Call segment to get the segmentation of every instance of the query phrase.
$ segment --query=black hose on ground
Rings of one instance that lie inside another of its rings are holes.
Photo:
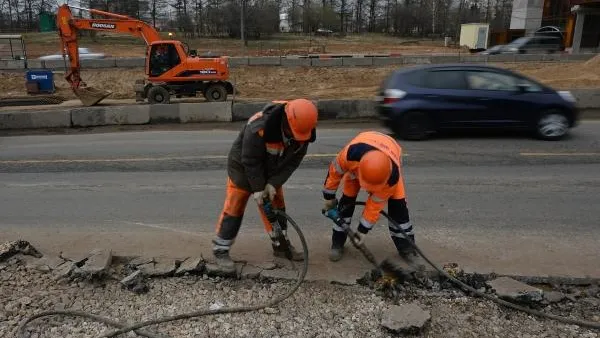
[[[213,310],[203,310],[160,318],[129,325],[116,322],[110,319],[100,316],[78,311],[48,311],[33,316],[24,321],[18,329],[19,337],[25,338],[25,331],[26,325],[36,319],[43,317],[59,315],[75,317],[81,317],[91,319],[119,329],[100,336],[103,338],[114,337],[128,332],[133,331],[139,335],[151,338],[165,338],[165,336],[140,330],[141,328],[153,325],[174,321],[212,315],[230,313],[240,313],[256,311],[262,309],[272,307],[282,302],[291,296],[297,290],[304,280],[308,269],[308,246],[305,238],[300,228],[294,220],[287,214],[283,211],[277,209],[276,212],[285,217],[297,233],[299,237],[303,251],[303,264],[296,282],[289,291],[267,303],[250,306],[225,308]]]
[[[452,276],[432,262],[409,237],[402,227],[389,216],[383,209],[380,213],[389,220],[389,222],[402,231],[403,235],[408,239],[411,245],[420,256],[430,265],[442,275],[464,290],[466,290],[501,305],[533,315],[547,318],[562,322],[592,329],[600,330],[600,323],[586,321],[564,317],[546,313],[521,306],[515,304],[493,296],[482,292],[474,288]],[[366,202],[358,201],[354,204],[364,206]]]

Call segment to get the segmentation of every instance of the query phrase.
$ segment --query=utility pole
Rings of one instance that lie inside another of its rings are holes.
[[[247,41],[245,38],[245,23],[246,5],[246,1],[248,0],[241,0],[242,5],[241,8],[241,18],[240,27],[241,39],[243,44],[244,50],[247,45]]]

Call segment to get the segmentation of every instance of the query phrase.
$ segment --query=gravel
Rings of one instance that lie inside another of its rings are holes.
[[[471,298],[456,290],[431,287],[427,288],[408,285],[398,288],[392,297],[387,297],[367,287],[334,285],[324,282],[305,282],[293,296],[276,307],[250,313],[221,315],[158,325],[146,329],[174,337],[395,337],[381,326],[382,313],[394,305],[414,304],[431,313],[431,322],[419,337],[575,337],[598,338],[598,332],[535,317],[498,306],[489,301]],[[203,309],[253,304],[267,301],[291,287],[293,281],[240,280],[194,276],[155,278],[148,281],[149,289],[147,293],[137,294],[122,287],[119,282],[124,276],[97,282],[69,282],[54,279],[52,274],[26,267],[22,264],[11,264],[0,272],[0,337],[11,337],[19,322],[29,316],[42,311],[67,309],[88,311],[122,321],[132,322]],[[112,328],[87,320],[52,317],[29,324],[30,337],[94,338]],[[600,320],[595,296],[598,292],[583,289],[568,293],[586,302],[566,300],[545,306],[544,311],[596,321]]]

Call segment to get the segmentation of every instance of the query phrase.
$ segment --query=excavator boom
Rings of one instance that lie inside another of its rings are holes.
[[[57,15],[57,24],[63,49],[63,58],[68,57],[69,66],[65,78],[70,84],[76,96],[81,100],[84,105],[89,106],[95,105],[110,95],[110,91],[101,91],[87,86],[82,80],[80,74],[80,62],[77,33],[81,30],[85,30],[106,31],[114,33],[126,33],[143,39],[148,46],[152,42],[161,40],[159,33],[153,27],[142,21],[126,16],[93,9],[88,9],[66,5],[61,5],[58,10]],[[91,14],[107,17],[107,19],[96,19],[74,18],[71,11],[71,7],[87,11]]]

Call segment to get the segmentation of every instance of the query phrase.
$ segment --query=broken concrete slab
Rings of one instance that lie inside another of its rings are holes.
[[[0,262],[7,260],[17,254],[29,255],[38,258],[40,258],[44,256],[28,242],[23,240],[18,240],[16,241],[11,241],[0,244]]]
[[[543,299],[543,292],[542,290],[520,282],[508,277],[502,277],[486,282],[493,289],[499,297],[510,301],[514,301],[526,303],[540,303]]]
[[[242,269],[240,275],[241,278],[248,279],[253,279],[258,278],[263,270],[262,268],[253,265],[247,264],[242,267]]]
[[[271,262],[267,262],[259,264],[258,267],[264,270],[273,270],[277,268],[278,268],[278,266],[275,261],[269,261]]]
[[[73,262],[67,261],[59,267],[54,271],[55,279],[69,278],[72,274],[74,271],[79,269],[75,263]]]
[[[144,257],[135,257],[127,263],[127,265],[135,267],[142,265],[153,263],[154,263],[154,258]]]
[[[66,261],[60,257],[54,256],[45,256],[34,261],[28,264],[26,268],[35,269],[42,272],[49,272],[55,270],[65,263]]]
[[[104,249],[95,249],[89,254],[87,259],[81,268],[84,272],[89,274],[93,276],[104,275],[112,262],[112,251]]]
[[[207,263],[206,265],[205,263],[205,272],[208,276],[213,277],[237,277],[238,275],[238,264],[232,269],[225,269],[215,264],[211,263]]]
[[[146,293],[150,290],[144,278],[143,271],[137,270],[126,277],[120,281],[121,285],[126,289],[138,294]]]
[[[90,253],[69,254],[65,254],[64,252],[61,252],[59,256],[61,258],[66,261],[69,261],[74,263],[79,267],[83,266],[83,265],[90,255]]]
[[[199,274],[203,273],[204,267],[204,262],[203,258],[189,258],[182,262],[181,264],[177,270],[175,272],[175,276],[181,276],[187,273],[190,274]]]
[[[413,334],[419,334],[431,320],[431,316],[429,311],[423,310],[420,306],[414,303],[404,305],[394,306],[383,312],[381,323],[382,326],[391,331],[396,333]]]
[[[151,277],[163,277],[172,275],[176,270],[178,266],[177,262],[175,260],[167,259],[154,259],[154,264],[149,264],[138,266],[138,269],[142,271],[146,276]]]

